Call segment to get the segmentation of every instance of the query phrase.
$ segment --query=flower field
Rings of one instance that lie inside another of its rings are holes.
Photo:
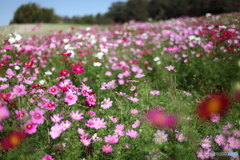
[[[32,34],[43,26],[37,25],[29,31],[31,35],[22,35],[18,33],[10,33],[1,39],[0,50],[0,160],[140,160],[163,160],[228,159],[239,159],[240,149],[240,63],[239,59],[240,51],[240,13],[230,13],[219,15],[212,15],[208,14],[204,17],[192,18],[187,17],[155,22],[138,22],[132,21],[122,24],[113,24],[108,26],[72,27],[66,30],[52,31],[47,34]],[[227,156],[214,156],[213,152],[224,152],[232,154]]]

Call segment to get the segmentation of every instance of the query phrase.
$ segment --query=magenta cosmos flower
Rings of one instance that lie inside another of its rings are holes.
[[[88,111],[88,114],[91,116],[96,116],[96,113],[93,111]]]
[[[30,134],[32,134],[36,132],[37,130],[37,124],[35,124],[30,120],[28,121],[24,124],[24,132]]]
[[[42,159],[43,160],[54,160],[54,158],[53,157],[49,155],[45,155]]]
[[[132,130],[128,130],[126,133],[126,135],[127,135],[132,138],[135,138],[139,136],[139,135],[136,131]]]
[[[55,95],[58,93],[58,89],[57,86],[53,86],[48,89],[48,93]]]
[[[34,111],[30,111],[31,119],[32,117],[32,122],[36,124],[43,124],[44,122],[44,118],[46,117],[43,116],[44,112],[45,111],[41,110],[37,107],[37,109],[36,107]]]
[[[112,152],[113,149],[112,146],[107,144],[108,145],[103,145],[102,150],[103,152],[108,153]]]
[[[118,139],[119,140],[117,136],[115,135],[107,135],[109,136],[105,136],[104,140],[106,141],[104,142],[114,143],[118,143]]]

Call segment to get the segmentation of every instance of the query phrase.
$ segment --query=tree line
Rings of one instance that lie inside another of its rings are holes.
[[[123,23],[133,19],[137,21],[146,21],[150,18],[153,20],[162,20],[184,16],[190,16],[192,17],[205,15],[207,13],[215,14],[235,12],[240,12],[240,0],[129,0],[126,2],[113,2],[109,8],[107,13],[94,15],[76,16],[70,17],[66,16],[60,17],[54,13],[54,9],[42,8],[38,5],[34,3],[30,3],[20,6],[16,11],[13,18],[9,24],[16,23],[68,23],[91,24],[108,24],[113,22],[118,23]]]

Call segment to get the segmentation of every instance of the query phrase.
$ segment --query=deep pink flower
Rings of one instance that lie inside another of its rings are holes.
[[[34,63],[33,61],[29,62],[26,62],[24,66],[26,68],[32,68],[32,67]]]
[[[43,117],[44,111],[39,109],[40,108],[35,108],[35,110],[34,111],[30,111],[30,114],[32,119],[31,119],[33,123],[39,124],[43,124],[44,122],[44,117],[45,119],[44,115]]]
[[[42,159],[43,160],[54,160],[54,158],[53,157],[49,155],[45,155]]]
[[[84,70],[82,65],[77,64],[73,66],[72,69],[74,74],[80,74],[84,73]]]
[[[55,95],[58,93],[58,89],[57,86],[53,86],[48,89],[48,93]]]
[[[103,152],[108,153],[112,152],[113,149],[112,146],[107,144],[108,145],[103,145],[102,150]]]
[[[56,106],[55,102],[49,101],[44,105],[45,109],[50,110],[54,110]]]
[[[71,73],[70,72],[69,70],[60,70],[59,74],[60,72],[60,76],[67,76]]]
[[[97,104],[96,100],[93,95],[89,95],[91,96],[87,96],[87,99],[86,97],[85,102],[89,105],[87,106],[92,107],[96,105]]]
[[[30,119],[29,121],[27,121],[24,125],[24,132],[30,134],[32,134],[36,132],[37,130],[38,125],[33,123]]]
[[[96,113],[93,111],[88,111],[88,114],[91,116],[96,116]]]

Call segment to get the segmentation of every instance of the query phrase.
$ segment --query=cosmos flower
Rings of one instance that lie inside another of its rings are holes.
[[[103,145],[102,150],[103,152],[108,153],[112,152],[113,150],[112,146],[107,144],[108,145]]]
[[[33,123],[30,119],[29,121],[27,121],[24,125],[24,132],[30,134],[32,134],[36,132],[37,130],[38,125]]]
[[[119,140],[117,136],[115,135],[111,136],[113,135],[107,135],[109,136],[105,136],[104,140],[106,141],[104,142],[114,143],[118,143],[118,139]]]
[[[33,123],[39,124],[43,124],[44,122],[44,118],[46,117],[43,116],[44,112],[42,109],[41,111],[38,107],[36,108],[35,109],[30,111],[30,114],[32,119],[31,119]]]
[[[132,130],[128,130],[126,133],[126,135],[127,135],[132,138],[135,138],[139,136],[139,133],[138,135],[137,131]]]
[[[24,132],[22,131],[12,131],[9,135],[3,138],[0,144],[2,149],[5,150],[11,149],[18,146],[26,137]]]

